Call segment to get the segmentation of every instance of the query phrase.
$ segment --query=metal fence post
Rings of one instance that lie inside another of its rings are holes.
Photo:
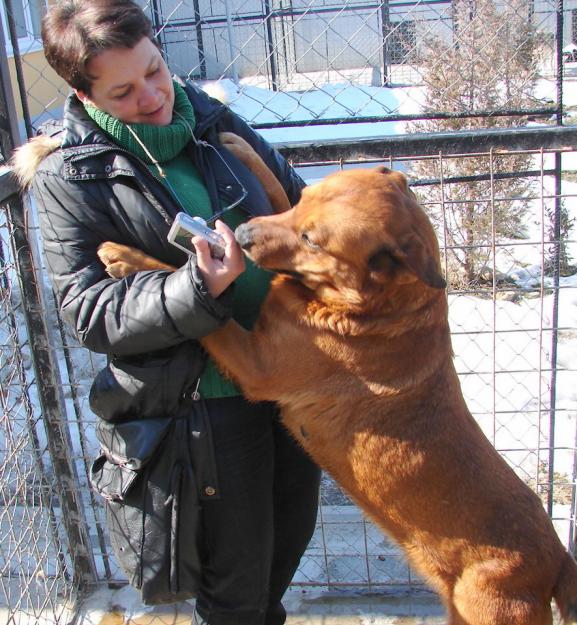
[[[13,9],[11,0],[4,0],[4,4],[6,12],[7,23],[10,40],[14,56],[14,65],[23,113],[23,117],[26,129],[27,136],[30,137],[34,134],[30,119],[30,113],[28,107],[28,100],[26,96],[26,90],[23,70],[16,31],[16,26],[13,15]],[[2,31],[0,42],[2,54],[6,50],[3,31]],[[8,77],[7,68],[6,64],[6,71],[5,76]],[[7,101],[13,101],[12,99]]]
[[[275,52],[275,48],[273,38],[273,31],[272,26],[273,14],[270,0],[263,0],[263,5],[265,16],[266,38],[267,57],[269,62],[271,87],[274,92],[279,90]]]
[[[199,57],[199,63],[200,79],[205,80],[207,79],[207,75],[206,56],[204,44],[203,27],[203,23],[198,0],[193,0],[195,25],[195,29],[197,38],[197,45]]]
[[[391,32],[391,28],[389,4],[389,0],[383,0],[380,11],[381,19],[382,52],[382,63],[383,63],[381,75],[381,86],[390,85],[391,79],[389,70],[390,58],[390,53],[388,39]]]

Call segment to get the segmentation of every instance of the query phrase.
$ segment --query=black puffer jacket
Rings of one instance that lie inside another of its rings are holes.
[[[46,261],[57,295],[62,316],[74,328],[81,343],[92,351],[108,354],[110,365],[96,377],[91,394],[91,405],[96,414],[107,420],[169,416],[175,412],[182,396],[192,391],[204,366],[205,355],[196,339],[214,330],[231,316],[231,288],[216,300],[209,295],[196,269],[194,261],[169,243],[166,237],[178,207],[166,189],[140,160],[109,141],[87,116],[77,98],[71,94],[66,103],[63,125],[54,124],[45,126],[42,133],[61,136],[61,147],[41,161],[34,176],[32,190],[38,205]],[[227,107],[212,99],[191,84],[184,86],[195,110],[197,143],[189,142],[187,151],[204,179],[215,210],[224,202],[229,203],[239,198],[241,193],[237,183],[212,149],[202,145],[205,141],[215,146],[249,192],[241,207],[250,215],[269,214],[272,209],[260,183],[231,153],[219,145],[218,133],[224,131],[236,133],[248,141],[262,157],[283,185],[292,203],[297,203],[304,184],[279,154]],[[121,280],[109,279],[97,255],[98,245],[107,240],[134,246],[167,263],[182,267],[176,272],[141,272]]]

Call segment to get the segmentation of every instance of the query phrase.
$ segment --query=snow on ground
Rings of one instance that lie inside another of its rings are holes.
[[[359,140],[403,133],[402,122],[376,122],[345,124],[331,124],[315,126],[306,126],[307,121],[313,119],[333,120],[343,118],[366,117],[381,117],[396,111],[408,114],[418,111],[423,97],[423,90],[419,87],[405,87],[393,88],[336,84],[326,85],[319,89],[301,92],[276,92],[241,82],[239,87],[227,79],[205,87],[208,92],[227,103],[239,114],[253,124],[292,122],[303,121],[303,126],[284,128],[265,129],[259,132],[270,142],[278,144],[308,142],[321,143],[328,140],[358,138]]]

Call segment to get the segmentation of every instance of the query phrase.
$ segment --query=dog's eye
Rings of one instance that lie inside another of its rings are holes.
[[[304,232],[301,234],[301,238],[304,243],[312,249],[316,250],[320,249],[320,246],[310,239],[308,233]]]

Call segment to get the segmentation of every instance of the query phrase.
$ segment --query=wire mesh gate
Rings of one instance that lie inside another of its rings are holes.
[[[26,301],[37,289],[46,292],[42,270],[37,268],[38,285],[32,283],[33,272],[9,250],[26,250],[22,237],[24,227],[18,203],[5,213],[5,221],[1,224],[3,246],[2,327],[10,330],[2,338],[3,411],[0,426],[3,435],[1,475],[2,509],[0,518],[2,569],[0,583],[11,609],[37,615],[50,609],[62,623],[66,602],[95,582],[122,584],[124,580],[111,555],[99,505],[87,485],[86,467],[94,453],[93,420],[86,405],[89,378],[99,368],[59,325],[50,304]],[[549,239],[528,238],[525,242],[492,242],[491,254],[513,260],[521,251],[540,260],[532,264],[530,282],[521,286],[490,276],[491,286],[452,287],[449,294],[456,362],[470,407],[487,435],[523,479],[540,493],[564,542],[571,547],[574,541],[575,475],[575,423],[574,366],[562,356],[575,351],[576,329],[574,322],[558,315],[572,289],[560,276],[558,284],[542,280],[537,267],[546,268]],[[421,587],[421,582],[411,574],[401,554],[372,524],[368,523],[332,481],[324,479],[318,528],[293,583],[303,586],[346,587],[385,591]],[[528,151],[541,165],[533,197],[539,204],[539,216],[546,223],[548,205],[555,202],[547,162],[556,155],[553,150]],[[33,307],[52,329],[43,340],[38,334],[42,326],[24,331],[25,306]],[[40,402],[38,385],[55,386],[65,397],[48,399],[49,410],[61,409],[54,424]],[[32,367],[44,339],[53,344],[57,366],[42,364]],[[49,443],[59,431],[53,428],[66,428],[62,447],[54,456]],[[346,168],[367,163],[342,161],[338,166]],[[27,289],[19,286],[18,274],[26,276]],[[433,157],[440,161],[451,159],[450,155]],[[303,172],[320,164],[302,165]],[[397,158],[393,164],[402,168],[403,159]],[[475,158],[461,153],[458,158]],[[34,228],[27,230],[34,240]]]
[[[157,0],[146,4],[157,27],[166,57],[175,73],[206,79],[220,76],[231,106],[274,142],[311,182],[335,169],[384,163],[405,171],[436,224],[450,286],[450,311],[457,365],[469,405],[488,437],[523,479],[539,492],[564,542],[574,550],[576,397],[573,387],[577,333],[571,267],[576,241],[565,208],[575,203],[575,150],[577,139],[566,88],[571,85],[571,62],[563,64],[563,46],[572,36],[571,5],[504,3],[534,26],[515,42],[510,32],[518,80],[498,80],[504,58],[483,83],[483,69],[472,72],[470,85],[485,93],[500,83],[498,98],[457,97],[450,87],[457,78],[450,73],[441,89],[435,79],[444,55],[428,58],[432,43],[452,40],[443,65],[457,70],[464,59],[451,49],[481,58],[496,39],[469,40],[492,14],[479,3],[331,3],[241,5]],[[57,316],[42,266],[33,209],[25,210],[6,173],[2,177],[0,240],[0,364],[2,411],[0,418],[0,584],[12,623],[27,615],[32,619],[68,623],[77,597],[95,583],[123,584],[123,577],[111,555],[100,505],[87,485],[88,464],[97,451],[87,397],[90,381],[102,362],[79,347]],[[378,590],[420,587],[401,555],[359,512],[331,480],[324,479],[318,529],[293,583],[303,586],[344,587]],[[16,52],[12,76],[25,115],[22,124],[31,133],[42,118],[58,116],[63,88],[57,84],[56,97],[37,88],[55,82],[43,64],[24,50],[18,15],[27,15],[25,34],[35,40],[33,8],[42,4],[7,2],[10,46]],[[8,156],[18,114],[6,105],[2,135],[2,155]],[[366,131],[347,140],[347,129],[367,123]],[[476,229],[473,240],[457,236],[468,224]],[[323,135],[324,127],[339,125],[341,135]],[[464,6],[473,18],[464,24],[458,11]],[[5,83],[10,69],[3,58],[0,73]],[[356,86],[354,107],[345,92]],[[501,224],[503,213],[512,216],[512,226]]]

